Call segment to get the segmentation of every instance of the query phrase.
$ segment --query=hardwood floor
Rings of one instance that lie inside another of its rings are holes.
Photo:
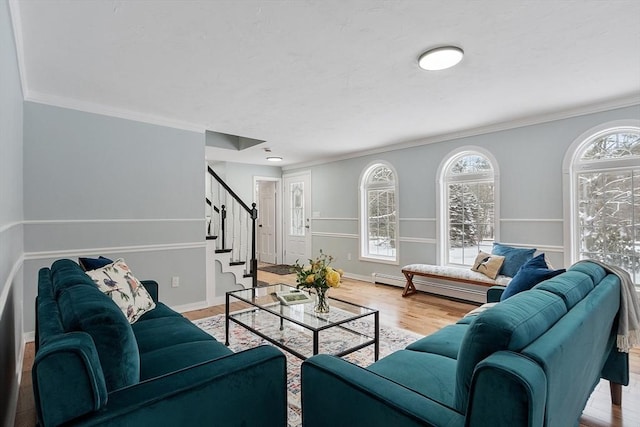
[[[402,289],[397,287],[367,283],[346,278],[341,287],[330,291],[332,296],[380,310],[380,323],[406,329],[425,335],[429,334],[449,324],[454,323],[467,312],[474,308],[473,304],[441,298],[423,293],[419,293],[406,298],[401,297]],[[600,381],[587,404],[580,421],[581,427],[605,427],[640,426],[640,349],[635,348],[630,354],[630,385],[623,388],[622,405],[619,407],[611,405],[608,382]],[[28,343],[25,350],[22,379],[16,414],[15,427],[32,427],[36,425],[36,418],[31,381],[31,370],[34,354],[34,343]],[[224,306],[220,305],[183,314],[188,318],[193,320],[224,313]],[[295,283],[295,275],[283,276],[260,271],[259,280],[271,283]]]

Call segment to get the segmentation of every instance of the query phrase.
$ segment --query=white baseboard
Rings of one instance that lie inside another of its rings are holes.
[[[222,305],[226,303],[226,298],[223,294],[223,296],[217,296],[210,300],[207,305],[209,306],[209,307],[218,305]]]
[[[192,303],[174,306],[169,307],[175,311],[179,313],[181,313],[203,309],[209,307],[209,304],[205,301],[201,301],[193,303]]]
[[[31,342],[35,341],[35,331],[31,331],[29,332],[25,332],[23,335],[23,340],[25,344],[29,342]]]
[[[414,277],[413,282],[417,290],[453,298],[479,303],[486,303],[486,287],[443,280],[436,279],[428,280],[421,278]],[[400,287],[404,287],[407,280],[403,277],[388,275],[380,273],[372,273],[374,283],[381,283]]]
[[[350,273],[345,272],[344,275],[345,278],[348,278],[365,282],[374,283],[375,283],[374,277],[375,273],[374,274],[369,276],[361,275]]]

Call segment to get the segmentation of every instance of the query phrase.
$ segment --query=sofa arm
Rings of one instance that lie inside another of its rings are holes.
[[[106,426],[141,425],[188,426],[197,425],[286,427],[287,421],[287,394],[286,359],[284,354],[274,347],[265,345],[206,362],[133,385],[110,393],[108,402],[97,412],[69,423],[75,426]]]
[[[481,425],[502,426],[508,427],[515,426],[542,426],[544,422],[547,383],[545,374],[542,368],[532,360],[517,353],[506,351],[501,351],[493,354],[482,361],[475,368],[471,384],[468,409],[467,426]]]
[[[142,280],[141,283],[145,288],[152,298],[154,302],[158,303],[158,284],[156,281],[152,280]]]
[[[487,291],[487,303],[499,302],[502,294],[506,288],[505,286],[495,285],[497,286],[491,286]]]
[[[380,427],[392,426],[396,427],[415,426],[463,426],[464,416],[452,409],[416,392],[356,365],[334,356],[324,355],[316,355],[303,362],[301,372],[303,419],[303,427],[316,427],[334,425]]]
[[[57,425],[82,415],[99,409],[107,400],[107,392],[106,385],[98,355],[93,341],[89,334],[82,332],[73,332],[53,337],[40,347],[35,357],[32,372],[33,387],[37,411],[40,424],[45,426]]]

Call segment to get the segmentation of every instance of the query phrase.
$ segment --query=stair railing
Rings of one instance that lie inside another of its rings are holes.
[[[252,287],[257,287],[257,270],[258,264],[256,254],[256,230],[257,214],[256,203],[252,203],[251,208],[215,173],[211,167],[207,166],[207,172],[212,179],[211,184],[211,192],[214,193],[214,179],[217,184],[217,206],[214,201],[214,194],[206,198],[207,203],[211,208],[211,219],[208,232],[217,228],[219,233],[221,248],[216,251],[226,252],[233,251],[238,238],[236,251],[232,253],[232,264],[247,264],[245,271],[245,277],[252,277]],[[248,249],[249,227],[251,227],[250,239],[251,243],[251,251],[246,254],[251,256],[249,261],[239,262],[243,254],[243,246]],[[227,248],[229,228],[229,215],[231,215],[231,232],[232,248]],[[246,220],[243,227],[242,211],[246,212]],[[218,220],[214,220],[214,213],[218,214]],[[238,258],[234,262],[233,257],[236,252]],[[242,244],[246,240],[247,244]]]

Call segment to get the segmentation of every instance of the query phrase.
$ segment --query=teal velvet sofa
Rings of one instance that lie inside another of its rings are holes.
[[[97,288],[95,284],[73,260],[57,260],[51,267],[40,269],[36,302],[36,353],[32,371],[33,386],[39,426],[92,426],[96,425],[117,426],[285,426],[287,421],[286,374],[286,360],[284,354],[272,346],[262,346],[242,352],[234,353],[184,317],[158,301],[158,284],[152,281],[141,281],[155,302],[155,308],[145,313],[131,325],[115,302]]]
[[[601,378],[608,379],[617,388],[629,383],[628,354],[618,352],[616,346],[617,319],[620,303],[620,282],[617,276],[610,274],[594,263],[582,262],[574,265],[566,272],[540,283],[530,290],[519,293],[473,316],[468,316],[364,368],[329,355],[317,355],[306,360],[302,366],[302,391],[303,425],[309,427],[332,425],[371,426],[576,426],[589,397]],[[488,294],[492,301],[499,301],[501,290],[493,287]]]

